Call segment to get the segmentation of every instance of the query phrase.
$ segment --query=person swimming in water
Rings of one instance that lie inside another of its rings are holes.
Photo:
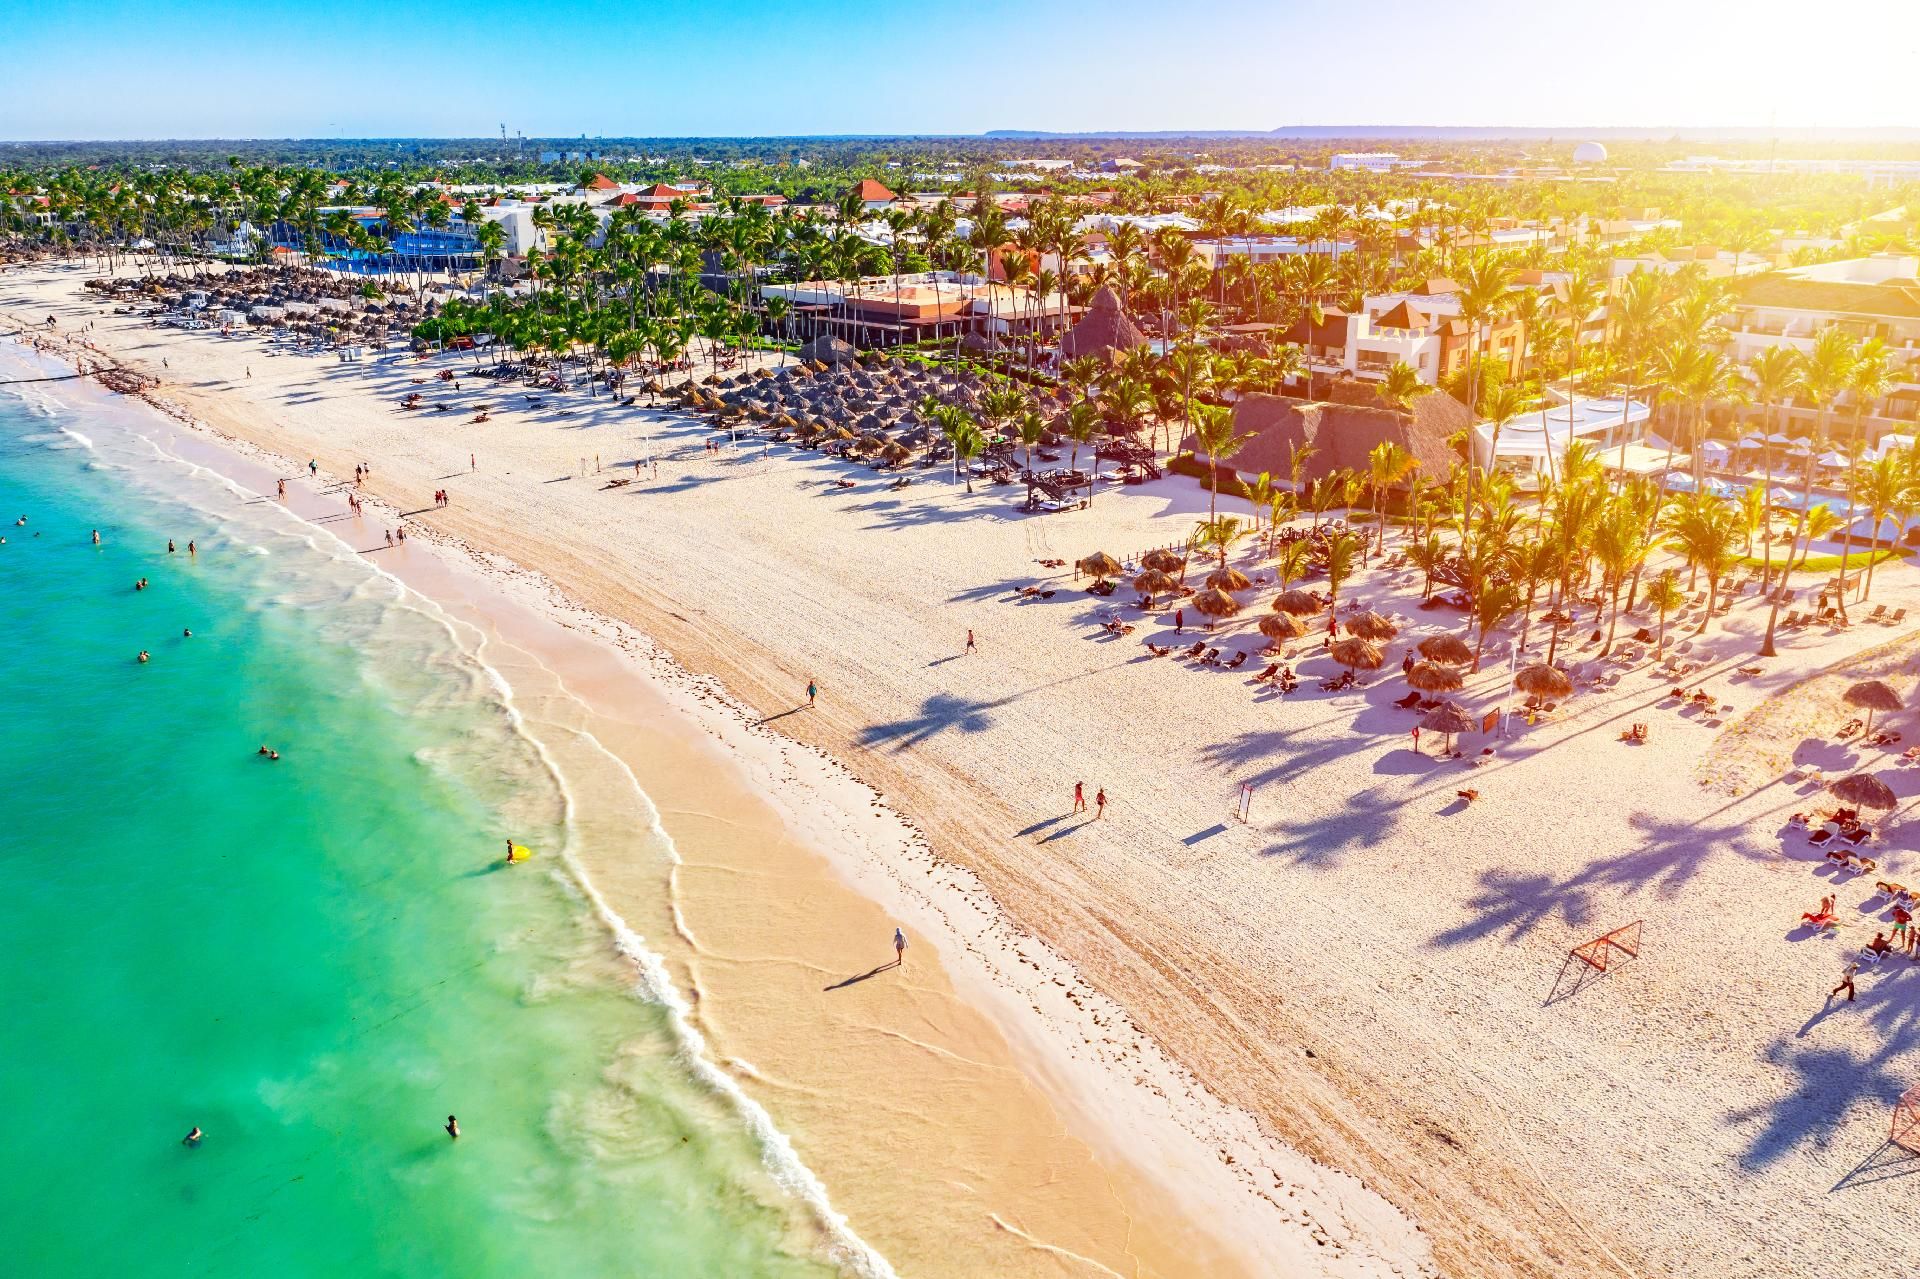
[[[170,538],[167,545],[168,552],[171,554],[176,552],[176,548],[174,540]]]
[[[97,529],[92,531],[91,540],[93,545],[99,545],[101,541],[100,535]]]
[[[194,1126],[183,1140],[181,1144],[191,1147],[197,1147],[203,1139],[203,1134],[200,1127]]]
[[[451,1138],[457,1140],[460,1135],[459,1125],[455,1116],[450,1114],[445,1125],[445,1128]]]
[[[183,628],[183,638],[191,638],[193,633],[190,628]]]
[[[144,664],[150,662],[150,656],[147,650],[141,650],[138,655],[137,662]]]

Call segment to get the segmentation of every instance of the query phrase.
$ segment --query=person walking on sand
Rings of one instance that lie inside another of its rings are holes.
[[[317,459],[310,458],[309,465],[310,478],[317,478]]]
[[[1183,609],[1177,608],[1174,617],[1174,628],[1176,633],[1180,633],[1183,629],[1184,621],[1184,613]]]
[[[1417,755],[1420,751],[1419,742],[1421,729],[1416,724],[1411,730],[1412,744],[1412,748]]]
[[[1073,792],[1073,813],[1080,813],[1088,811],[1084,793],[1083,782],[1075,781]]]
[[[1844,990],[1848,1002],[1855,1002],[1856,996],[1854,977],[1860,966],[1856,963],[1850,963],[1843,971],[1841,982],[1828,995],[1829,1002]]]
[[[470,453],[470,472],[477,471],[477,458],[475,454]]]
[[[810,678],[806,687],[806,691],[809,709],[816,705],[817,690],[817,684]]]
[[[904,963],[904,953],[908,943],[902,930],[896,926],[893,939],[893,944],[896,951],[896,967]]]
[[[968,629],[966,634],[965,647],[965,652],[970,654],[978,652],[974,633],[972,629]]]
[[[284,501],[286,496],[286,482],[283,478],[278,481],[278,495],[279,499]]]
[[[1097,809],[1095,819],[1098,820],[1104,817],[1104,811],[1107,801],[1103,787],[1097,790],[1095,798],[1095,803]]]
[[[450,1114],[447,1118],[447,1122],[444,1126],[451,1139],[457,1140],[460,1136],[460,1131],[456,1116]]]

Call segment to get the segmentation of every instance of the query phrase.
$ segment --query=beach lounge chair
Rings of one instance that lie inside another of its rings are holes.
[[[1220,664],[1220,650],[1216,647],[1207,650],[1201,660],[1202,664],[1212,666],[1216,666]]]
[[[1253,677],[1253,682],[1266,682],[1272,680],[1280,672],[1280,663],[1274,662],[1269,664],[1259,673]]]
[[[1809,836],[1809,843],[1816,845],[1824,844],[1832,839],[1834,833],[1824,828],[1813,832]],[[1833,854],[1829,854],[1829,860],[1844,860],[1844,857],[1836,859]]]
[[[1837,930],[1838,926],[1837,916],[1830,912],[1820,913],[1814,913],[1802,912],[1801,923],[1819,930]]]
[[[1897,625],[1904,621],[1908,610],[1904,607],[1900,607],[1893,611],[1885,620],[1889,625]]]
[[[1876,605],[1872,611],[1865,620],[1870,621],[1879,621],[1883,620],[1887,612],[1887,607],[1884,603]]]
[[[1242,651],[1230,661],[1225,664],[1227,669],[1232,670],[1237,669],[1246,663],[1250,656],[1250,652]]]
[[[1147,642],[1146,647],[1154,657],[1162,657],[1166,656],[1172,652],[1171,646],[1162,646]]]

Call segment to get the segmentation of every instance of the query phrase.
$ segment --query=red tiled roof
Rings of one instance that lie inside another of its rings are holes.
[[[602,191],[617,190],[619,184],[610,179],[606,175],[597,173],[585,186],[586,190]]]
[[[1423,330],[1429,326],[1430,320],[1426,315],[1411,308],[1404,299],[1397,304],[1373,320],[1373,326],[1378,329],[1413,330]]]
[[[861,200],[870,202],[891,201],[897,198],[895,193],[876,180],[864,179],[857,185],[856,192]]]

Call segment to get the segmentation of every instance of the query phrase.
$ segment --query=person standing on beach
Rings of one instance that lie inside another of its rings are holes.
[[[1103,818],[1107,799],[1103,787],[1096,791],[1095,803],[1097,808],[1096,816],[1096,820]]]
[[[283,478],[278,481],[278,495],[279,499],[284,501],[286,494],[286,482]]]
[[[817,690],[817,684],[810,678],[806,687],[808,702],[810,708],[816,704]]]
[[[1073,793],[1073,813],[1079,813],[1087,811],[1087,806],[1084,795],[1083,782],[1075,781]]]
[[[1174,617],[1174,628],[1176,633],[1180,633],[1183,629],[1184,617],[1183,609],[1177,608]]]
[[[475,454],[470,453],[470,472],[477,471],[477,458]]]
[[[966,634],[965,649],[965,653],[977,653],[977,647],[974,633],[972,629],[968,629]]]
[[[1416,754],[1419,753],[1419,740],[1421,731],[1418,724],[1411,729],[1412,744],[1412,748]]]
[[[896,967],[904,963],[904,952],[907,947],[907,941],[902,930],[896,926],[894,934],[893,943],[896,953]]]

